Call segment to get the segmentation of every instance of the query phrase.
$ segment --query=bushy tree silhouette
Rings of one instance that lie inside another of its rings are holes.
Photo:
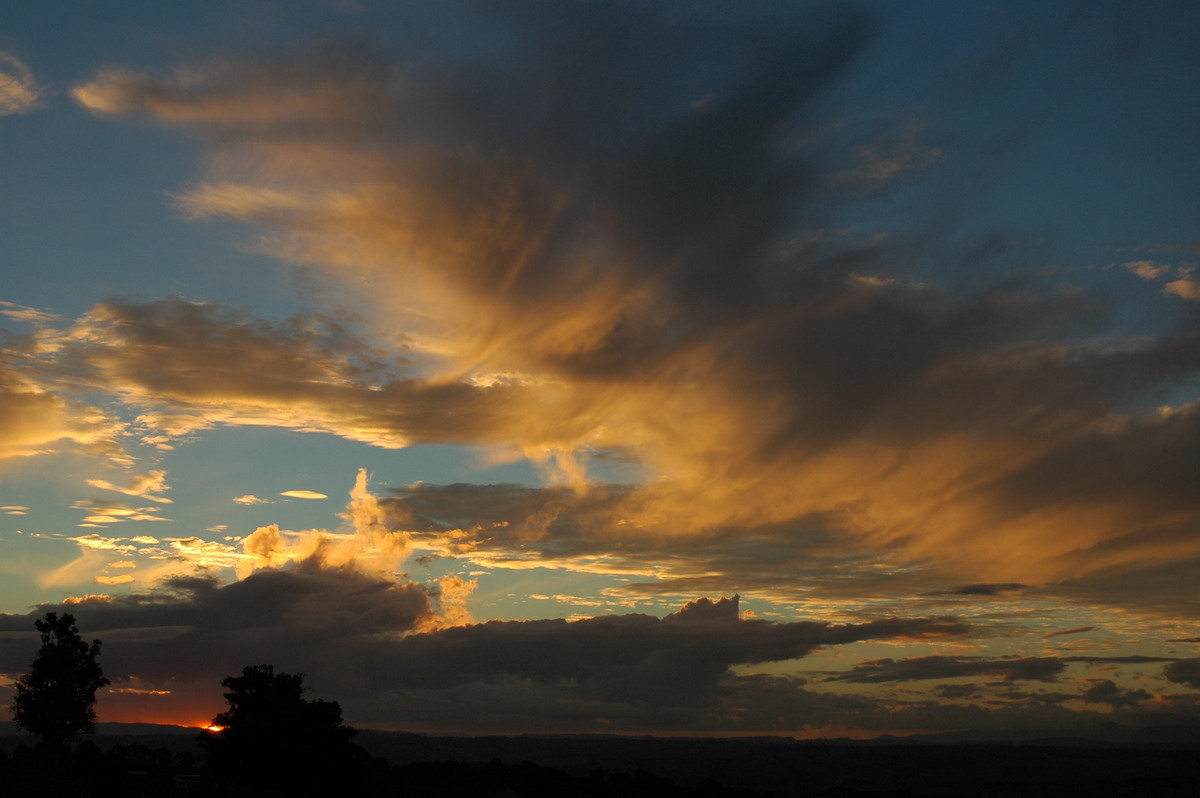
[[[357,731],[343,724],[340,706],[336,701],[304,699],[303,675],[275,672],[271,665],[246,666],[240,675],[223,679],[228,710],[215,716],[212,724],[220,730],[200,734],[199,745],[208,752],[209,772],[219,779],[253,787],[257,793],[317,794],[350,778],[354,767],[365,758],[365,752],[350,741]]]
[[[89,644],[81,638],[73,615],[48,612],[43,619],[34,622],[41,635],[42,645],[31,666],[31,670],[16,681],[16,696],[12,708],[14,720],[49,746],[61,746],[78,734],[93,731],[95,692],[108,683],[97,660],[102,645],[98,639]]]

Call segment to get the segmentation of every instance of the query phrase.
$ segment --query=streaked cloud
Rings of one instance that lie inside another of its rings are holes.
[[[0,354],[0,402],[6,409],[0,420],[0,459],[31,456],[65,450],[92,454],[118,464],[127,465],[131,462],[117,442],[124,425],[97,408],[62,396],[42,388]]]
[[[1096,628],[1093,626],[1086,626],[1082,627],[1060,630],[1056,630],[1043,635],[1044,638],[1048,639],[1060,636],[1078,634],[1092,631]]]
[[[160,508],[151,506],[143,507],[134,507],[124,503],[97,499],[88,499],[75,502],[72,506],[86,513],[81,525],[108,524],[126,522],[159,521],[171,520],[157,514]]]
[[[1025,658],[998,660],[936,656],[929,656],[901,660],[885,659],[873,660],[857,665],[843,673],[827,678],[832,681],[843,681],[857,683],[869,683],[941,679],[984,675],[1005,681],[1035,680],[1044,681],[1055,681],[1067,665],[1057,658]]]
[[[27,113],[36,109],[41,105],[46,95],[46,89],[39,85],[29,67],[12,53],[0,50],[0,116]]]
[[[166,471],[160,470],[151,470],[145,474],[133,475],[128,485],[117,485],[105,480],[95,479],[87,479],[87,484],[93,487],[151,500],[160,503],[172,503],[171,500],[160,495],[171,488],[166,484]]]

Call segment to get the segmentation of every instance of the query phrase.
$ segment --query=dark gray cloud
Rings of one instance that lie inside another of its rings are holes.
[[[629,728],[653,728],[659,717],[688,717],[730,698],[728,691],[741,683],[730,671],[731,666],[801,658],[818,648],[868,640],[933,639],[965,635],[970,627],[950,619],[894,618],[849,625],[810,622],[776,623],[739,617],[737,599],[697,600],[664,618],[633,614],[596,617],[569,623],[563,620],[494,622],[419,632],[437,597],[424,587],[382,581],[345,569],[319,569],[311,561],[289,570],[262,570],[225,587],[203,577],[170,579],[159,592],[41,607],[33,614],[0,616],[0,671],[15,673],[25,669],[37,642],[30,630],[35,615],[49,609],[73,613],[85,635],[103,640],[102,666],[116,686],[160,687],[178,692],[173,700],[215,705],[220,679],[248,664],[264,662],[307,675],[314,689],[335,697],[353,711],[381,723],[385,720],[371,707],[384,696],[384,704],[413,696],[442,696],[444,701],[465,693],[489,702],[498,700],[497,691],[514,690],[532,702],[524,710],[530,730],[553,726],[557,701],[621,712]]]
[[[1151,694],[1142,689],[1119,688],[1112,680],[1104,679],[1089,680],[1089,685],[1084,691],[1082,696],[1083,700],[1094,703],[1102,703],[1113,707],[1130,706],[1135,706],[1152,698]]]
[[[1200,689],[1200,658],[1183,659],[1170,663],[1163,668],[1163,676],[1173,682],[1196,689]]]
[[[1011,583],[982,583],[963,585],[943,590],[927,592],[921,595],[932,597],[953,597],[957,596],[968,597],[976,596],[991,597],[1000,596],[1005,594],[1018,592],[1029,588],[1031,586],[1013,582]]]
[[[605,616],[568,623],[562,620],[493,622],[411,636],[399,642],[386,658],[377,662],[376,675],[379,688],[418,687],[445,687],[461,683],[487,681],[503,676],[551,683],[564,680],[575,683],[585,692],[609,699],[651,703],[711,700],[711,693],[731,666],[802,658],[819,647],[873,639],[920,639],[964,635],[970,627],[949,619],[884,619],[863,624],[837,625],[815,622],[778,623],[737,617],[737,601],[714,604],[702,599],[663,619],[640,615]]]
[[[48,610],[74,614],[83,633],[106,641],[103,666],[114,682],[131,678],[158,683],[220,679],[248,664],[268,661],[286,670],[329,675],[335,673],[343,649],[349,651],[375,635],[407,633],[432,614],[430,591],[419,585],[369,577],[348,569],[319,569],[308,564],[289,571],[262,570],[226,586],[203,576],[169,578],[159,590],[58,605],[44,605],[27,615],[0,615],[0,631],[24,632],[32,628],[34,616]],[[28,641],[13,637],[5,642],[0,672],[19,672],[27,665]]]
[[[856,683],[873,683],[923,680],[985,675],[1006,681],[1036,680],[1049,682],[1056,681],[1067,665],[1061,659],[1047,657],[1028,657],[992,660],[965,657],[927,656],[898,660],[888,658],[864,662],[842,673],[827,677],[827,681],[842,681]]]
[[[980,687],[974,683],[966,683],[964,684],[944,684],[935,686],[932,691],[934,694],[946,699],[961,699],[974,698],[980,695]]]
[[[1183,557],[1174,560],[1151,563],[1143,566],[1131,565],[1114,565],[1080,577],[1047,585],[1039,590],[1039,594],[1061,601],[1121,607],[1144,613],[1191,620],[1195,614],[1192,588],[1200,578],[1200,557]],[[1146,532],[1142,545],[1152,545],[1158,539],[1167,545],[1189,534],[1185,528],[1172,526],[1166,529]],[[1131,545],[1139,545],[1126,537],[1125,542]]]
[[[1093,626],[1085,626],[1068,629],[1052,631],[1043,635],[1044,640],[1065,635],[1069,635],[1083,633],[1091,631],[1096,628]]]

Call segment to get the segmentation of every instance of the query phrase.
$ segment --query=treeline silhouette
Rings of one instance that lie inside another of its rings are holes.
[[[109,683],[100,666],[101,641],[84,641],[72,615],[50,612],[34,622],[42,642],[28,672],[17,679],[12,714],[17,724],[40,739],[36,746],[20,745],[11,755],[0,749],[0,794],[6,798],[142,797],[187,795],[268,798],[279,796],[398,796],[431,795],[446,798],[505,795],[531,798],[567,795],[679,798],[697,796],[753,798],[754,793],[728,790],[714,782],[687,789],[643,770],[631,775],[597,770],[584,779],[534,764],[506,765],[497,760],[485,765],[467,765],[455,762],[392,765],[350,741],[358,732],[344,723],[338,702],[306,698],[302,675],[276,672],[272,665],[253,665],[221,681],[227,706],[195,740],[199,755],[137,744],[112,746],[103,751],[92,739],[73,746],[71,741],[94,731],[96,690]]]
[[[438,762],[392,765],[382,758],[365,755],[350,767],[324,770],[316,781],[304,784],[276,771],[277,781],[216,774],[194,755],[138,744],[116,744],[104,751],[92,741],[84,741],[65,756],[44,746],[19,746],[11,755],[0,749],[0,793],[7,798],[151,798],[182,796],[200,797],[349,796],[356,798],[415,798],[420,795],[441,798],[551,798],[570,796],[581,798],[770,798],[771,793],[731,788],[710,780],[694,785],[681,785],[645,770],[631,772],[596,769],[584,777],[529,762],[508,764],[495,760],[485,764]]]

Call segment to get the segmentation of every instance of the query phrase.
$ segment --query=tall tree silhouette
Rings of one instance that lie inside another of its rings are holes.
[[[246,666],[240,675],[223,679],[228,709],[215,717],[212,725],[221,730],[200,734],[199,743],[209,754],[208,768],[217,778],[253,787],[260,794],[319,794],[335,785],[344,785],[354,766],[366,757],[363,750],[349,741],[357,731],[343,724],[340,706],[336,701],[305,700],[302,674],[276,673],[271,665]]]
[[[97,660],[102,645],[98,639],[89,644],[81,638],[73,615],[48,612],[43,619],[34,622],[41,635],[42,644],[31,666],[31,670],[16,681],[16,697],[12,708],[14,720],[28,731],[41,737],[43,743],[59,747],[77,735],[93,731],[95,692],[108,683]]]

